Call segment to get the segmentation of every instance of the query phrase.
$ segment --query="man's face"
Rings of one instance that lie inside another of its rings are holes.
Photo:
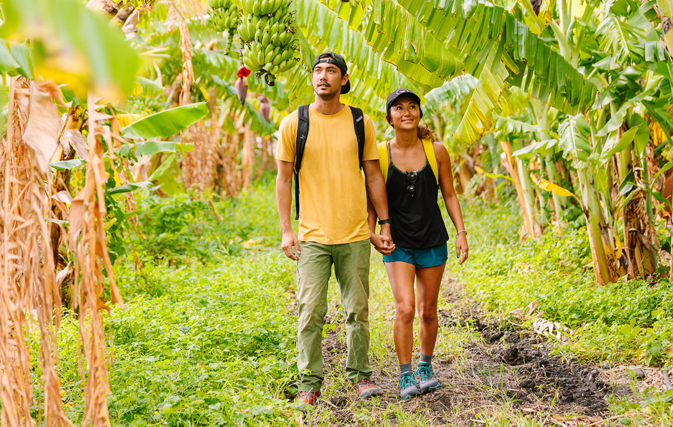
[[[348,80],[348,74],[342,75],[341,70],[336,65],[327,63],[320,63],[315,66],[312,75],[312,83],[314,91],[319,97],[326,100],[333,99],[336,95],[340,93],[342,85],[345,85]]]

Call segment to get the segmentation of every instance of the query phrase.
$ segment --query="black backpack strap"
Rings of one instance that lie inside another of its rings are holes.
[[[358,144],[358,151],[359,163],[361,169],[363,165],[363,157],[365,141],[365,137],[364,116],[362,110],[356,107],[351,106],[352,116],[353,114],[355,132]]]
[[[298,174],[301,167],[304,151],[309,130],[309,116],[308,105],[303,105],[298,108],[298,118],[296,142],[296,157],[294,165],[293,174],[295,185],[295,199],[296,215],[295,219],[299,220],[299,178]]]

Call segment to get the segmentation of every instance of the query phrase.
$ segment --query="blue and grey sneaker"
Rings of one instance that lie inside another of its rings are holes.
[[[400,396],[403,399],[408,399],[416,396],[420,394],[418,388],[418,384],[411,371],[401,373],[398,385]]]
[[[418,378],[420,384],[420,388],[421,394],[427,393],[434,389],[439,387],[440,384],[433,372],[432,365],[428,363],[420,362],[415,374]]]

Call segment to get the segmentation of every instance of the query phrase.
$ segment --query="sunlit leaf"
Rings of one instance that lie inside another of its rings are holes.
[[[166,138],[180,132],[199,120],[205,117],[209,111],[207,103],[203,102],[201,103],[191,104],[162,111],[143,118],[123,128],[122,131],[125,137],[130,138],[141,138],[145,139],[160,138]]]

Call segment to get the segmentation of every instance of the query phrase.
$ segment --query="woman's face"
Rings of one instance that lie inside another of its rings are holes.
[[[401,97],[391,106],[389,119],[395,130],[413,130],[417,128],[420,122],[420,109],[418,104],[410,97]]]

